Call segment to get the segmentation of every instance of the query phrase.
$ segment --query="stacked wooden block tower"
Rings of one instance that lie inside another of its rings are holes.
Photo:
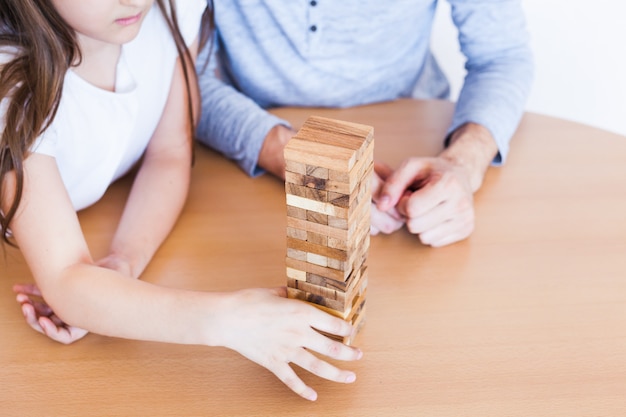
[[[371,195],[370,176],[373,170],[373,127],[315,116],[311,116],[286,146],[284,153],[286,165],[287,237],[287,252],[286,265],[289,297],[307,301],[334,315],[351,322],[357,330],[362,326],[365,314],[365,300],[368,277],[366,262],[369,248]],[[351,337],[338,339],[347,344],[353,343]]]

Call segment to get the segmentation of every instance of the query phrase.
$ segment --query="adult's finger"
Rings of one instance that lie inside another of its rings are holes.
[[[390,175],[386,180],[380,192],[380,197],[378,203],[378,208],[385,211],[396,205],[400,199],[404,194],[406,190],[411,189],[415,183],[421,181],[428,176],[430,169],[430,165],[426,160],[419,158],[411,158],[403,162],[401,166]]]
[[[371,234],[375,235],[379,232],[386,234],[390,234],[403,227],[404,223],[404,220],[394,208],[386,212],[379,210],[376,205],[372,204],[370,216],[371,222]],[[372,233],[375,228],[376,233]],[[393,211],[394,216],[390,211]]]
[[[439,247],[448,245],[462,240],[470,236],[474,228],[474,223],[455,219],[455,220],[442,223],[436,227],[423,232],[419,234],[420,241],[424,244],[434,247]]]

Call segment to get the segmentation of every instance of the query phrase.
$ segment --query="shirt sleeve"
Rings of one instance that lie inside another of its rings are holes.
[[[199,83],[202,100],[201,115],[196,134],[197,139],[204,144],[220,152],[237,163],[241,169],[251,176],[257,176],[265,172],[258,165],[258,157],[265,138],[268,133],[274,126],[281,124],[290,127],[288,122],[269,113],[258,105],[251,99],[242,94],[230,85],[225,83],[215,75],[217,54],[213,52],[209,58],[212,49],[209,43],[201,52],[197,62]]]
[[[493,162],[495,166],[504,163],[509,150],[509,142],[515,131],[523,113],[526,100],[530,91],[533,75],[533,60],[523,11],[519,0],[448,0],[452,8],[452,18],[459,31],[459,39],[462,53],[467,57],[465,67],[467,74],[457,104],[452,124],[449,133],[466,123],[471,122],[484,126],[491,132],[498,146],[499,152]]]

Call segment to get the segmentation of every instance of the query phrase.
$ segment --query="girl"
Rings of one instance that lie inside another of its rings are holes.
[[[186,198],[191,166],[193,119],[197,96],[192,57],[197,48],[195,39],[206,4],[205,0],[185,0],[177,7],[172,0],[73,0],[0,0],[0,228],[5,242],[19,246],[34,276],[37,286],[19,285],[15,288],[29,326],[60,342],[71,343],[90,331],[109,336],[155,341],[229,347],[270,370],[296,393],[313,401],[317,394],[301,380],[289,366],[290,361],[323,378],[339,382],[354,382],[354,373],[338,369],[308,351],[315,351],[335,359],[352,360],[360,358],[360,351],[329,339],[312,328],[346,337],[352,330],[350,325],[307,304],[285,298],[285,289],[256,289],[227,293],[206,293],[166,288],[136,280],[174,225]],[[92,260],[75,212],[96,202],[112,182],[129,171],[137,163],[141,163],[108,256]],[[45,304],[31,298],[41,295]]]

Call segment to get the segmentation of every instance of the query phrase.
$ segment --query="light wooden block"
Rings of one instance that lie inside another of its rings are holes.
[[[286,260],[288,288],[288,296],[312,303],[329,313],[347,320],[359,328],[362,322],[368,278],[366,261],[369,248],[371,201],[371,176],[373,172],[373,127],[313,116],[311,116],[285,147],[286,176],[285,183],[287,210],[287,255]],[[341,338],[346,343],[351,343],[351,338]]]
[[[328,191],[321,189],[316,188],[312,188],[287,182],[285,183],[286,191],[287,195],[293,195],[307,199],[310,199],[315,201],[326,202],[328,201]]]

